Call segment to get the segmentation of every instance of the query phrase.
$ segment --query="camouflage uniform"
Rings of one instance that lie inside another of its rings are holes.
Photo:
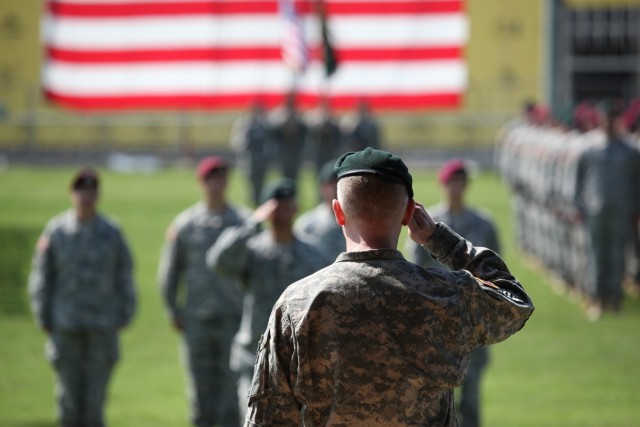
[[[313,159],[316,169],[317,176],[319,177],[321,168],[329,161],[338,157],[343,153],[343,147],[342,134],[340,128],[333,117],[329,115],[325,117],[316,117],[309,127],[309,142],[313,150]]]
[[[239,374],[238,391],[241,415],[246,411],[248,388],[253,372],[256,351],[260,335],[265,329],[271,308],[286,286],[324,267],[328,263],[317,249],[312,245],[299,239],[288,245],[277,244],[268,230],[260,232],[260,225],[247,220],[243,226],[230,228],[225,231],[207,254],[207,264],[222,276],[240,281],[245,291],[241,325],[234,338],[231,353],[231,367]]]
[[[453,388],[461,384],[465,375],[470,351],[476,347],[501,341],[521,329],[533,310],[530,299],[499,257],[493,251],[475,248],[440,222],[426,249],[454,272],[437,269],[426,270],[405,260],[397,250],[388,249],[343,253],[334,264],[290,286],[274,306],[267,329],[261,340],[250,397],[250,404],[245,426],[289,425],[298,426],[303,419],[305,426],[458,426],[453,399]]]
[[[61,427],[88,426],[104,426],[104,408],[110,375],[119,357],[118,330],[129,324],[135,311],[136,297],[132,273],[132,261],[130,252],[118,226],[100,215],[87,222],[81,222],[77,219],[75,210],[69,210],[51,219],[38,242],[29,279],[29,290],[33,312],[40,326],[49,332],[46,355],[56,370],[57,381],[58,410]]]
[[[491,220],[485,215],[470,209],[466,209],[458,213],[451,212],[444,203],[428,209],[434,221],[443,222],[475,245],[488,248],[499,254],[500,248],[496,230]],[[461,398],[459,408],[463,427],[480,426],[479,405],[479,390],[481,373],[489,362],[489,353],[487,347],[481,346],[471,352],[468,371],[461,389]],[[446,269],[446,267],[436,261],[420,246],[409,240],[407,246],[407,251],[410,260],[424,268],[439,268]]]
[[[216,241],[225,228],[241,224],[247,214],[227,206],[223,212],[211,212],[204,202],[199,202],[177,216],[169,229],[158,274],[163,296],[169,315],[183,325],[183,350],[189,371],[192,420],[195,426],[209,427],[217,423],[222,426],[237,426],[239,418],[235,393],[235,375],[229,369],[231,341],[239,325],[242,307],[242,295],[239,286],[234,282],[221,278],[207,268],[205,261],[206,252]],[[182,303],[178,301],[181,285],[185,286],[185,297]]]
[[[278,145],[278,151],[277,156],[281,163],[282,176],[292,180],[297,183],[300,168],[303,158],[304,146],[307,136],[308,128],[303,119],[296,110],[282,112],[277,114],[272,126],[275,139]]]
[[[325,259],[332,261],[341,253],[346,250],[346,244],[342,229],[337,223],[332,209],[325,203],[320,203],[319,205],[299,217],[296,222],[294,228],[299,233],[308,235],[318,240],[318,248],[323,252]]]
[[[586,150],[578,160],[575,199],[577,208],[585,219],[591,240],[590,266],[592,273],[586,289],[588,295],[615,309],[619,309],[622,301],[622,285],[625,269],[625,249],[633,228],[633,222],[640,210],[640,153],[621,140],[613,139],[603,146],[595,145]]]

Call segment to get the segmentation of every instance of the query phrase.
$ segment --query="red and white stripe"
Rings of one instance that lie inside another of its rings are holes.
[[[49,0],[43,28],[47,58],[43,73],[44,90],[50,98],[68,107],[79,109],[188,108],[244,108],[248,102],[260,98],[268,105],[277,105],[292,88],[291,69],[283,62],[282,49],[283,20],[278,10],[278,0],[204,0],[194,1],[158,0]],[[297,7],[304,17],[305,38],[310,49],[310,62],[296,83],[301,105],[309,107],[315,105],[319,97],[328,92],[334,107],[350,108],[361,98],[369,99],[373,107],[382,109],[453,108],[460,106],[466,86],[467,72],[463,51],[467,40],[468,26],[462,0],[325,0],[329,25],[340,66],[327,83],[321,61],[319,22],[309,1],[299,2]]]

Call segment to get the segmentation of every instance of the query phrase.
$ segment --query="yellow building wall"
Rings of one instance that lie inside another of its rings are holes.
[[[40,42],[40,20],[42,4],[41,0],[0,0],[0,103],[11,109],[21,109],[39,106],[41,97],[39,84],[41,60],[42,56]]]
[[[532,99],[544,102],[543,95],[543,79],[545,75],[545,37],[549,33],[546,21],[546,0],[519,0],[515,1],[495,0],[467,0],[467,8],[470,25],[469,42],[466,51],[466,56],[469,73],[469,83],[465,101],[465,109],[471,111],[518,111],[524,99]]]

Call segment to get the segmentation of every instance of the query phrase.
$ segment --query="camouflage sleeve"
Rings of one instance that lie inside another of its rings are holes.
[[[127,326],[131,321],[135,312],[136,306],[136,293],[133,275],[133,262],[130,250],[121,232],[118,232],[118,251],[116,265],[116,272],[115,276],[118,301],[118,323],[120,327]]]
[[[244,283],[244,276],[248,257],[247,244],[248,240],[256,234],[260,229],[260,224],[249,220],[242,225],[225,229],[216,241],[207,252],[206,257],[206,263],[209,268],[213,270],[221,276]]]
[[[407,254],[407,259],[411,262],[420,266],[424,268],[443,268],[442,264],[438,263],[431,255],[429,252],[419,245],[412,241],[413,240],[408,239],[405,247],[405,251]]]
[[[167,231],[159,265],[157,275],[161,293],[166,309],[173,320],[181,321],[182,315],[181,311],[177,304],[178,290],[184,266],[183,257],[183,253],[180,242],[179,229],[178,225],[174,222]]]
[[[507,266],[496,253],[488,249],[474,246],[442,223],[438,223],[437,227],[427,247],[436,260],[452,269],[455,282],[461,285],[469,301],[470,316],[475,326],[474,330],[478,346],[495,343],[505,339],[522,328],[534,309],[533,303],[518,280],[511,274]],[[468,286],[470,283],[477,286]]]
[[[51,311],[52,299],[52,289],[55,278],[55,271],[53,259],[53,249],[51,243],[51,232],[50,227],[46,227],[37,242],[32,261],[32,265],[28,281],[28,288],[31,306],[36,321],[40,327],[48,331],[52,331],[52,315]]]
[[[292,322],[286,311],[277,303],[271,314],[267,329],[261,338],[258,350],[252,383],[249,393],[249,403],[244,427],[281,426],[301,426],[301,419],[300,406],[295,397],[292,387],[296,379],[298,357],[295,352],[295,339]]]

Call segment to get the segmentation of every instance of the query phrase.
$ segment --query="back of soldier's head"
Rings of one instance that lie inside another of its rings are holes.
[[[347,219],[353,221],[368,223],[377,223],[381,225],[388,222],[395,223],[401,221],[409,199],[405,185],[386,180],[374,175],[369,174],[344,177],[338,183],[338,200]]]

